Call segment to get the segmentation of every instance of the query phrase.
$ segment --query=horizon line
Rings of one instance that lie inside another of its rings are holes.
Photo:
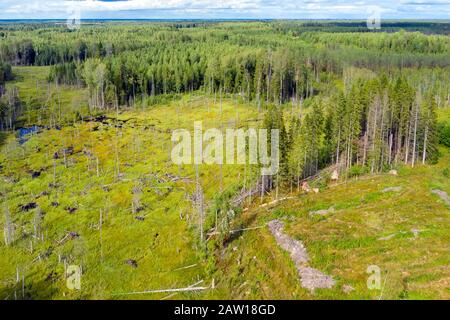
[[[255,18],[251,18],[83,18],[79,21],[94,21],[98,20],[109,21],[250,21],[278,21],[282,20],[293,21],[366,21],[368,18]],[[7,18],[0,18],[0,21],[65,21],[68,19],[66,18]],[[450,18],[387,18],[383,21],[445,21],[450,23]]]

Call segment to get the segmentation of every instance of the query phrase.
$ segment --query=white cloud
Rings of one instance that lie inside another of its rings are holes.
[[[102,1],[90,0],[78,1],[74,0],[64,1],[50,0],[40,1],[32,0],[26,2],[10,1],[1,5],[6,13],[22,13],[59,12],[66,8],[76,7],[83,11],[92,12],[123,11],[150,10],[169,10],[192,9],[257,9],[260,5],[260,1],[240,0],[223,0],[219,1],[205,0],[199,0],[195,1],[187,0],[145,0],[111,1]]]
[[[71,8],[80,8],[85,18],[169,18],[173,16],[177,18],[216,18],[220,17],[237,18],[253,17],[258,18],[364,18],[367,12],[367,8],[375,5],[389,18],[450,18],[450,6],[447,0],[404,0],[400,2],[385,0],[376,1],[372,0],[353,1],[349,0],[244,0],[135,0],[111,1],[89,0],[33,0],[23,1],[0,0],[0,19],[39,18],[65,18]]]

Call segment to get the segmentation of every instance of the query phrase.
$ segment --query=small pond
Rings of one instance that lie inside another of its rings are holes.
[[[19,144],[23,144],[28,140],[28,136],[32,134],[34,134],[38,132],[40,128],[39,126],[34,125],[34,126],[27,128],[21,128],[18,130],[19,140]]]

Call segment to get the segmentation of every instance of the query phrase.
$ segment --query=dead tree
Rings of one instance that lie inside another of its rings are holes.
[[[100,257],[102,263],[103,261],[103,241],[102,236],[103,218],[103,211],[104,210],[100,209],[99,216],[99,232],[100,250]]]
[[[142,190],[140,186],[135,186],[132,191],[133,195],[132,204],[132,213],[135,214],[139,212],[142,209],[141,206]]]
[[[34,238],[38,240],[42,239],[42,213],[40,208],[37,208],[33,221],[34,234]]]
[[[416,154],[417,136],[417,129],[418,123],[419,109],[420,97],[418,97],[416,102],[415,105],[415,109],[414,126],[413,141],[412,160],[412,164],[411,162],[412,167],[414,167],[416,159]]]
[[[203,243],[204,238],[203,231],[204,209],[203,199],[204,197],[203,192],[199,179],[199,170],[198,165],[195,166],[196,178],[196,191],[194,200],[194,204],[198,211],[199,215],[200,236],[200,241]]]
[[[14,232],[9,211],[9,210],[6,204],[5,204],[4,208],[5,222],[4,231],[4,235],[5,245],[8,246],[12,244],[13,240],[13,232]]]

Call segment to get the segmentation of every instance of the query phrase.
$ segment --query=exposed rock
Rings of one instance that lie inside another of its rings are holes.
[[[382,190],[383,193],[392,192],[398,192],[402,190],[402,187],[398,186],[399,187],[388,187]]]
[[[319,188],[313,188],[313,192],[317,194],[318,192],[319,194]]]
[[[290,237],[283,232],[284,224],[278,220],[272,220],[268,225],[271,232],[274,236],[277,243],[281,248],[288,252],[296,267],[298,274],[299,274],[302,287],[313,291],[318,288],[332,288],[336,282],[329,276],[316,269],[309,267],[309,258],[305,247],[301,242]]]
[[[422,230],[419,230],[414,228],[412,229],[411,230],[411,231],[413,234],[416,239],[419,235],[421,231]]]
[[[335,283],[333,279],[329,276],[316,269],[309,267],[299,267],[298,270],[302,280],[302,286],[312,291],[318,288],[322,288],[329,289],[333,287]]]
[[[342,289],[345,294],[348,294],[355,290],[351,285],[346,285],[348,284],[344,285],[343,285]]]
[[[446,192],[441,190],[435,189],[431,192],[439,196],[446,204],[446,205],[450,206],[450,198]]]
[[[279,220],[272,220],[268,225],[270,230],[274,236],[279,246],[283,249],[291,254],[291,258],[297,263],[308,263],[309,259],[306,249],[300,241],[293,239],[284,233],[284,224]]]
[[[335,212],[335,211],[334,207],[330,207],[332,208],[322,210],[314,211],[309,212],[309,215],[312,216],[318,215],[323,216],[328,215],[326,214],[331,213]]]
[[[390,170],[389,173],[391,175],[397,176],[398,175],[398,171],[396,170]]]

